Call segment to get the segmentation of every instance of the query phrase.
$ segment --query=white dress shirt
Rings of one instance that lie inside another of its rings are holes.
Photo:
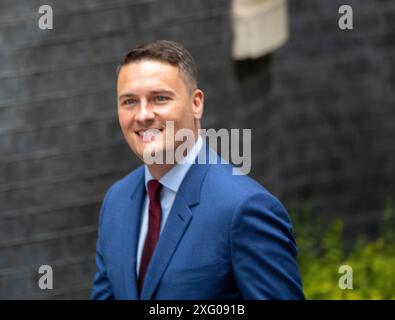
[[[197,141],[182,162],[177,164],[162,177],[159,181],[162,185],[162,188],[160,198],[162,213],[161,225],[160,232],[162,232],[172,207],[178,190],[184,178],[192,164],[195,160],[197,155],[200,151],[203,143],[200,135]],[[148,228],[148,219],[149,215],[148,211],[149,207],[149,201],[147,184],[150,180],[155,179],[151,174],[146,164],[145,166],[145,186],[147,193],[144,201],[141,220],[140,232],[138,242],[136,273],[138,276],[140,267],[141,259]]]

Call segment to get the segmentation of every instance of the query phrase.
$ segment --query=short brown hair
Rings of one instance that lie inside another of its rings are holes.
[[[122,66],[133,62],[145,60],[154,60],[168,63],[178,68],[183,76],[186,83],[192,90],[197,88],[197,68],[192,56],[186,48],[178,42],[167,40],[158,40],[153,42],[142,44],[130,50],[125,56],[118,67],[117,71],[119,72]]]

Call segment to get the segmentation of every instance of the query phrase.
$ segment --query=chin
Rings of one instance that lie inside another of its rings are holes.
[[[160,159],[158,160],[163,162],[159,164],[163,164],[164,161],[165,163],[166,155],[166,148],[164,148],[162,144],[158,145],[157,143],[148,143],[150,144],[146,144],[143,146],[139,146],[135,152],[141,160],[145,163],[144,158],[144,152],[149,152],[149,150],[154,151],[155,151],[155,155],[159,155],[162,154],[162,156],[154,156],[154,158]],[[148,151],[147,149],[148,147]]]

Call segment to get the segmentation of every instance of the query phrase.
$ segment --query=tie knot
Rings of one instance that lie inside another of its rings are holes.
[[[149,197],[150,201],[159,201],[160,199],[160,194],[161,188],[162,186],[158,180],[150,180],[148,183],[148,189]]]

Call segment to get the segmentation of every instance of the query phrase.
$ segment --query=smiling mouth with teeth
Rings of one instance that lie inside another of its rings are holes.
[[[164,129],[159,129],[154,128],[150,129],[137,131],[137,134],[142,138],[144,142],[150,142],[154,140],[156,136],[162,132],[163,130]]]

